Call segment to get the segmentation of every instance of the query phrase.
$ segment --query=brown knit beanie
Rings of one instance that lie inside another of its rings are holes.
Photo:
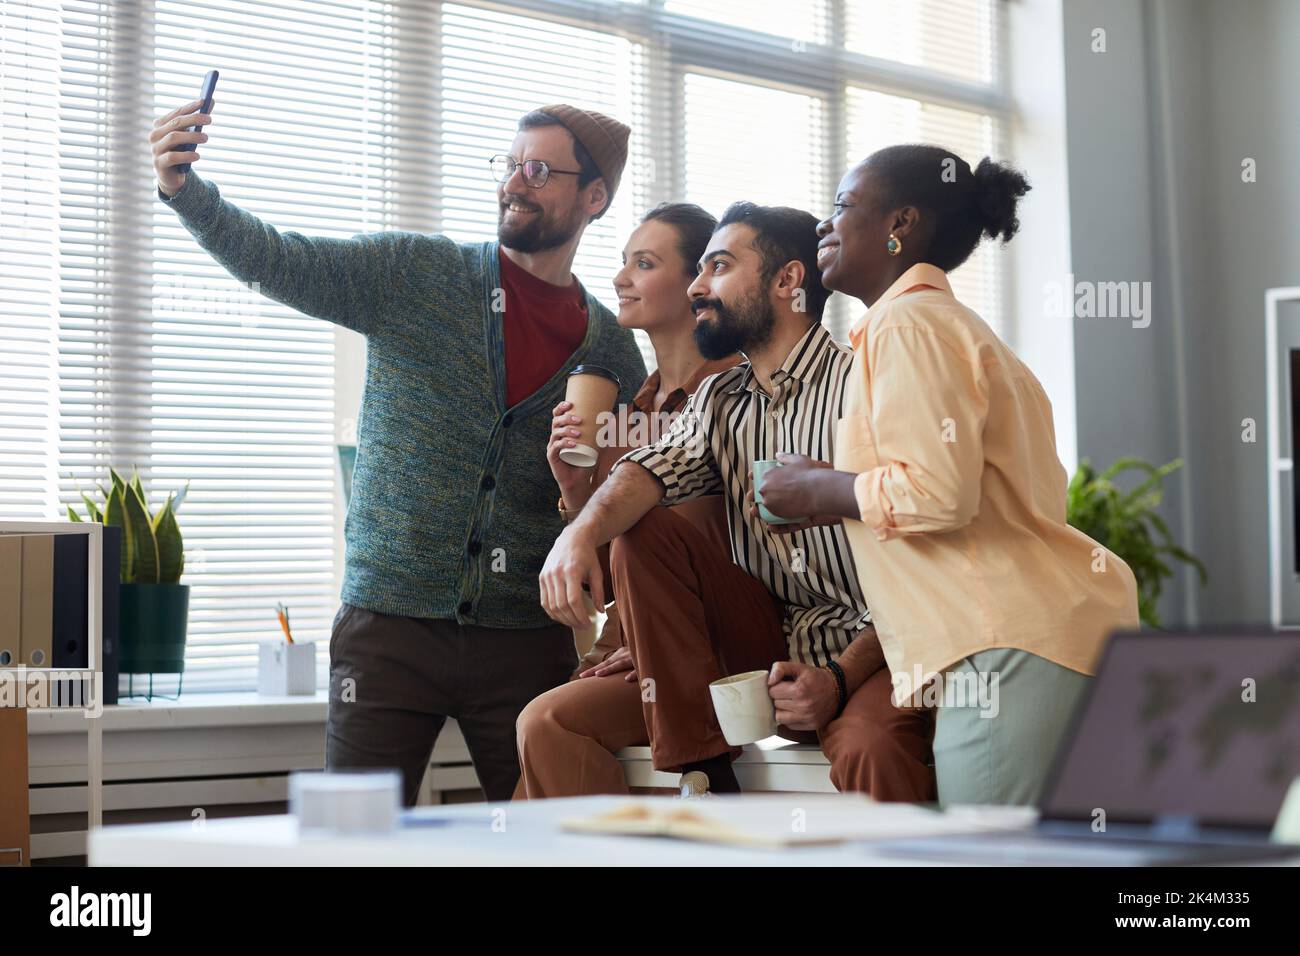
[[[597,112],[585,110],[566,104],[556,104],[540,108],[538,112],[546,114],[559,121],[589,153],[605,182],[607,193],[607,203],[596,216],[603,215],[611,203],[618,186],[627,157],[630,128],[617,120]]]

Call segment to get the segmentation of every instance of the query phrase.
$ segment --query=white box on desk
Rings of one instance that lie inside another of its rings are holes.
[[[282,696],[289,695],[314,695],[316,691],[316,645],[314,641],[289,643],[284,641],[263,642],[259,648],[258,693],[264,695]]]

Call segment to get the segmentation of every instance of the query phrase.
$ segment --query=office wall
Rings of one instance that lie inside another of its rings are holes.
[[[1062,33],[1062,0],[1024,0],[1006,5],[1006,84],[1014,105],[1010,131],[1010,155],[1028,175],[1033,188],[1017,211],[1021,224],[1019,235],[1008,245],[1010,313],[1002,318],[1011,343],[1042,383],[1052,404],[1058,456],[1071,474],[1077,462],[1075,363],[1071,320],[1063,314],[1048,314],[1044,309],[1043,289],[1070,271],[1070,210]]]
[[[1300,168],[1300,90],[1294,64],[1300,60],[1300,4],[1279,0],[1226,3],[1209,0],[1065,0],[1064,29],[1072,267],[1077,278],[1097,281],[1150,280],[1153,293],[1152,325],[1142,330],[1115,319],[1074,319],[1078,454],[1102,463],[1129,452],[1157,461],[1181,455],[1188,463],[1182,479],[1172,483],[1165,513],[1173,529],[1209,565],[1211,584],[1202,591],[1181,574],[1161,606],[1166,623],[1260,621],[1267,619],[1266,395],[1264,389],[1264,294],[1267,287],[1300,284],[1300,187],[1291,171]],[[1250,417],[1258,425],[1258,442],[1242,442],[1242,420]],[[1244,158],[1256,160],[1258,181],[1242,182]],[[1093,52],[1093,29],[1106,29],[1106,52]]]

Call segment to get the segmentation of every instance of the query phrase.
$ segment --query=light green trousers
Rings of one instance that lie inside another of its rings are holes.
[[[965,658],[944,673],[944,696],[936,715],[934,754],[939,803],[943,806],[958,804],[1027,805],[1037,802],[1076,705],[1090,678],[1027,651],[996,647]]]

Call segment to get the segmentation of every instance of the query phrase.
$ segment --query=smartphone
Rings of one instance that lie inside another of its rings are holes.
[[[213,98],[219,74],[217,70],[211,70],[206,73],[201,87],[200,96],[202,103],[200,112],[205,114],[210,112],[212,108]],[[178,146],[176,152],[195,150],[197,144],[190,143]],[[177,164],[174,169],[180,172],[186,173],[190,172],[191,164]],[[201,126],[196,125],[189,128],[192,133],[202,130]]]

